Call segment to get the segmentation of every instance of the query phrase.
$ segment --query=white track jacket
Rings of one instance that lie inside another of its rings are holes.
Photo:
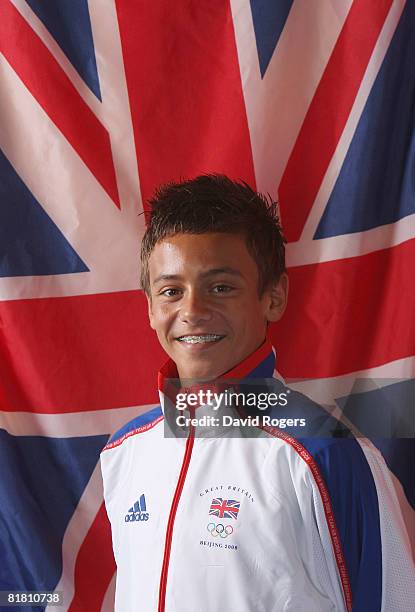
[[[218,612],[226,609],[241,612],[407,612],[413,609],[415,598],[415,573],[409,542],[384,460],[373,445],[351,438],[310,438],[299,440],[281,431],[260,431],[258,437],[246,438],[215,430],[215,436],[198,438],[192,428],[187,438],[165,438],[164,396],[161,392],[161,406],[139,416],[115,434],[102,452],[101,458],[106,508],[111,523],[114,553],[117,565],[116,612]],[[273,376],[275,359],[271,345],[267,342],[227,376],[234,378],[269,378]],[[163,389],[163,375],[175,376],[171,361],[158,378]],[[286,412],[297,410],[289,402]],[[299,395],[296,401],[312,403]]]

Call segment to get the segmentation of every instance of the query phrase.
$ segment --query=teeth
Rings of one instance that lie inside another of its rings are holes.
[[[222,338],[223,336],[215,334],[204,334],[206,335],[201,335],[183,336],[177,339],[179,340],[179,341],[192,344],[201,343],[212,342]]]

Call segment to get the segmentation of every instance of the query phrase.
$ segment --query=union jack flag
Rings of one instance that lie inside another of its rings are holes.
[[[415,252],[414,142],[413,117],[415,82],[415,3],[403,0],[279,0],[218,0],[177,3],[118,0],[0,0],[0,346],[1,462],[6,468],[0,481],[0,590],[63,590],[66,610],[112,610],[115,567],[102,495],[98,456],[110,434],[136,415],[157,403],[155,373],[165,357],[147,323],[146,302],[138,286],[138,256],[145,202],[159,183],[208,172],[223,172],[279,199],[286,237],[291,299],[284,320],[270,331],[278,352],[278,368],[286,378],[322,380],[325,401],[348,395],[357,377],[383,378],[394,391],[391,379],[415,377],[415,285],[412,281]],[[407,523],[414,525],[415,489],[408,468],[413,461],[413,440],[408,440],[403,455],[386,446],[381,447],[394,474]]]
[[[230,518],[237,519],[240,507],[240,502],[233,500],[226,500],[222,498],[216,498],[212,500],[209,512],[209,515],[213,515],[222,518]]]

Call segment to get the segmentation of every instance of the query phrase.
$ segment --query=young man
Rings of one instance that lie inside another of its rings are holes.
[[[408,612],[415,598],[414,576],[408,541],[383,461],[373,447],[350,438],[303,436],[300,441],[276,428],[262,428],[257,436],[229,435],[229,428],[208,424],[200,438],[191,425],[187,438],[168,436],[166,379],[179,379],[184,391],[196,381],[209,386],[219,377],[228,381],[268,379],[274,375],[275,354],[267,338],[267,326],[281,317],[286,305],[288,284],[284,259],[284,245],[275,206],[243,184],[234,182],[223,176],[202,176],[193,180],[160,188],[153,200],[150,220],[142,245],[142,285],[147,297],[150,323],[170,359],[159,374],[160,406],[136,418],[113,436],[102,453],[105,502],[111,523],[117,570],[116,611],[218,611],[227,607],[239,612],[338,611]],[[295,393],[285,407],[285,416],[317,413],[321,422],[321,409]],[[191,416],[212,406],[200,405]]]

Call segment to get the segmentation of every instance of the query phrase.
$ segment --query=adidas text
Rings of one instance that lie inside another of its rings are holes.
[[[125,515],[125,522],[143,521],[147,521],[149,518],[149,513],[145,512],[133,512],[133,513]]]

